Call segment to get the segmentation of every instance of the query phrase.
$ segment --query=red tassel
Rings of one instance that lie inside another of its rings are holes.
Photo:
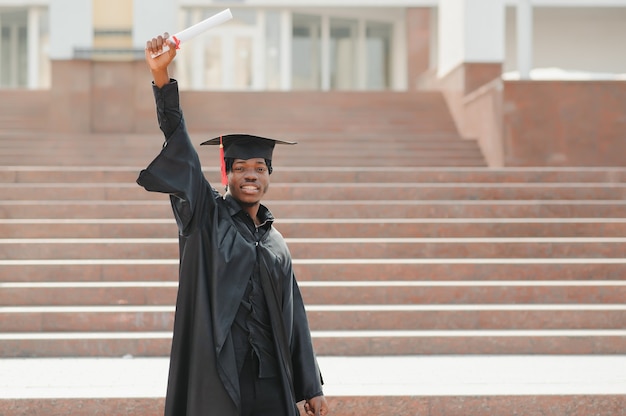
[[[228,182],[228,178],[227,176],[225,163],[224,154],[224,147],[223,145],[222,136],[220,136],[220,150],[221,170],[221,178],[222,184],[223,186],[227,186]]]

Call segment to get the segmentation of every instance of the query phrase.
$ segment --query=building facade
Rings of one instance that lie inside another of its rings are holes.
[[[440,78],[462,62],[499,62],[507,76],[540,76],[537,70],[549,68],[608,77],[626,73],[626,59],[621,44],[626,35],[626,0],[392,0],[384,2],[344,0],[327,1],[251,0],[229,1],[189,0],[0,0],[0,88],[46,89],[50,87],[51,60],[142,60],[144,40],[165,31],[176,32],[228,7],[234,13],[232,20],[189,42],[184,48],[192,51],[177,57],[177,76],[183,89],[198,90],[288,91],[293,90],[407,90],[420,86],[420,76],[429,71]]]

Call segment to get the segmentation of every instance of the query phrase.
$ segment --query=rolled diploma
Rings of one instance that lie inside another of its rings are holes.
[[[182,31],[175,34],[170,38],[170,42],[173,42],[178,49],[180,44],[189,40],[208,30],[221,24],[233,18],[230,9],[227,9],[187,28]],[[152,55],[152,59],[169,50],[169,45],[164,45],[161,53]]]

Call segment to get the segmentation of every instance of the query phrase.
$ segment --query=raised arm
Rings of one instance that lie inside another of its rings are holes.
[[[169,36],[165,34],[146,41],[145,58],[154,80],[153,88],[159,125],[165,136],[166,141],[158,156],[150,163],[148,167],[140,172],[137,183],[149,191],[165,193],[170,194],[175,216],[181,233],[189,232],[196,222],[196,213],[203,212],[204,201],[208,198],[211,202],[215,196],[206,194],[209,187],[203,175],[198,155],[190,140],[185,124],[179,100],[178,83],[169,77],[168,67],[176,55],[176,48],[172,47],[166,52],[154,58],[151,55],[161,52]]]

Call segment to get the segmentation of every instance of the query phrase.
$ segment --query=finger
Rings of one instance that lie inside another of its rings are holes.
[[[150,52],[154,52],[155,45],[156,39],[153,38],[153,39],[147,41],[146,44],[146,50]]]
[[[170,36],[168,32],[166,32],[161,36],[159,36],[159,37],[162,42],[161,46],[162,48],[166,46],[170,47],[175,46],[175,42],[174,41]]]
[[[159,35],[157,38],[157,47],[159,51],[161,51],[165,42],[163,36]]]
[[[147,49],[153,53],[160,51],[162,47],[163,41],[161,37],[159,35],[159,37],[151,39],[151,40],[147,42],[146,49]]]

